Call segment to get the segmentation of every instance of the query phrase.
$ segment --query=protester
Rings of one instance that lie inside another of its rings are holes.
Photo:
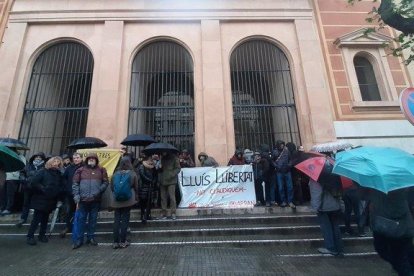
[[[142,152],[140,152],[138,158],[135,159],[132,164],[133,164],[133,168],[137,169],[142,163],[143,161],[146,157],[146,155]]]
[[[262,183],[265,182],[266,174],[269,169],[269,163],[267,159],[262,157],[260,153],[256,152],[254,156],[254,160],[252,164],[253,168],[254,178],[255,190],[256,198],[256,202],[255,207],[261,206],[265,204],[265,202]]]
[[[58,156],[49,159],[45,165],[45,169],[40,171],[30,179],[29,186],[31,190],[32,194],[30,206],[34,210],[34,214],[27,236],[27,244],[32,245],[38,244],[34,238],[34,234],[40,222],[40,227],[38,239],[40,242],[47,243],[48,239],[46,235],[47,226],[49,215],[57,205],[58,200],[62,200],[63,196],[62,194],[63,190],[63,178],[61,173],[61,169],[63,165],[62,159]]]
[[[6,180],[2,190],[0,194],[1,198],[0,199],[0,215],[3,215],[2,216],[11,214],[12,209],[14,205],[14,203],[15,195],[19,187],[21,178],[22,176],[22,172],[20,171],[16,171],[14,172],[7,172],[6,175]],[[14,148],[9,148],[13,151],[18,154],[20,158],[24,163],[26,166],[26,160],[24,156],[18,153],[16,149]]]
[[[126,157],[128,157],[130,159],[131,163],[135,163],[133,162],[135,161],[134,154],[130,152],[128,152],[128,148],[126,146],[122,146],[120,150],[121,154],[121,158]]]
[[[113,249],[128,247],[130,243],[126,239],[130,216],[131,207],[137,203],[138,187],[138,179],[137,175],[134,171],[129,157],[123,157],[121,160],[119,165],[111,180],[111,189],[113,194],[111,198],[111,203],[110,205],[114,210]]]
[[[365,196],[370,199],[370,222],[374,240],[374,248],[381,258],[390,263],[395,271],[400,275],[414,275],[414,248],[413,244],[414,230],[414,222],[409,207],[407,199],[407,190],[403,189],[390,192],[386,194],[376,190],[364,188]]]
[[[245,159],[245,163],[248,164],[252,164],[250,163],[254,162],[254,152],[249,149],[245,149],[243,153],[243,158]]]
[[[343,194],[342,198],[345,206],[344,215],[345,229],[345,233],[349,235],[355,235],[351,225],[352,212],[354,215],[358,229],[358,236],[365,236],[363,220],[362,222],[361,217],[361,201],[358,194],[358,187],[353,184],[352,185],[343,190]]]
[[[291,169],[290,162],[290,155],[288,149],[283,141],[279,140],[276,144],[276,148],[274,152],[274,166],[276,170],[277,182],[279,194],[281,202],[281,207],[285,207],[288,205],[292,208],[297,208],[293,203],[293,189],[292,176],[290,170]],[[286,190],[284,189],[286,184]]]
[[[70,232],[72,228],[72,222],[76,208],[76,205],[73,198],[73,192],[72,188],[73,184],[73,178],[75,173],[78,169],[82,167],[82,156],[78,153],[74,153],[72,157],[73,163],[66,168],[63,175],[65,186],[65,193],[64,206],[66,215],[65,220],[66,226],[64,230],[60,234],[61,238],[64,238],[68,232]]]
[[[296,168],[291,170],[293,186],[293,197],[297,204],[302,204],[306,201],[310,200],[309,188],[308,184],[309,180],[308,176]],[[291,159],[290,163],[292,167],[304,161],[309,158],[305,152],[304,147],[300,145],[295,152],[291,155]]]
[[[171,217],[174,221],[176,218],[176,204],[175,191],[177,183],[177,176],[181,169],[180,167],[178,158],[174,154],[163,152],[161,158],[161,164],[158,173],[160,186],[161,200],[162,215],[161,219],[167,219],[167,205],[168,197],[170,200],[170,205]]]
[[[200,161],[200,166],[203,167],[215,167],[219,166],[219,165],[216,160],[212,157],[207,155],[206,153],[202,152],[200,152],[198,156],[198,160]]]
[[[62,156],[63,164],[63,172],[70,166],[72,162],[72,158],[67,154],[63,154]]]
[[[141,209],[141,220],[144,224],[148,220],[152,219],[151,215],[152,191],[155,187],[157,183],[157,175],[156,171],[155,164],[151,157],[146,157],[138,169],[139,177],[138,189],[140,209]]]
[[[74,200],[80,213],[80,219],[79,217],[80,224],[78,228],[80,233],[77,233],[78,241],[74,242],[73,249],[77,249],[83,245],[86,220],[88,218],[87,240],[86,243],[94,246],[98,245],[95,238],[95,231],[100,204],[102,195],[105,191],[108,185],[108,177],[106,169],[99,166],[99,160],[97,154],[92,153],[87,156],[85,161],[85,165],[76,170],[73,180],[73,192]]]
[[[265,159],[266,160],[268,165],[268,169],[263,171],[263,175],[265,184],[265,195],[266,207],[270,207],[272,205],[277,205],[276,200],[276,192],[274,186],[276,183],[272,180],[274,179],[276,180],[274,176],[274,167],[272,167],[272,160],[271,155],[268,150],[270,148],[266,145],[261,145],[262,151],[260,155],[261,155],[261,159]]]
[[[183,149],[179,157],[180,165],[181,168],[190,168],[195,167],[195,164],[189,153],[187,149]]]
[[[324,188],[317,182],[311,179],[310,178],[309,185],[311,196],[311,207],[317,214],[324,241],[324,248],[318,248],[318,251],[322,254],[328,254],[343,257],[343,244],[339,225],[341,214],[340,215],[341,206],[339,198],[334,197],[329,191]]]
[[[242,165],[246,164],[245,160],[243,156],[243,152],[241,150],[237,149],[235,152],[235,153],[230,159],[227,165],[229,166],[234,165]]]
[[[29,164],[25,168],[26,181],[22,181],[21,185],[23,186],[23,190],[24,198],[21,217],[20,221],[15,225],[20,228],[23,224],[27,222],[27,219],[29,214],[31,197],[32,197],[32,192],[29,187],[29,183],[34,176],[41,170],[45,167],[46,157],[42,151],[33,155],[29,160]]]

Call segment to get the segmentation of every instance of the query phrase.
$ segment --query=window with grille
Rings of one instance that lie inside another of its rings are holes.
[[[263,40],[252,40],[239,45],[232,54],[230,62],[234,128],[235,130],[236,148],[260,149],[264,144],[273,147],[278,140],[300,144],[300,138],[290,68],[289,63],[286,56],[278,47],[271,43]]]
[[[41,151],[47,154],[61,154],[66,152],[66,147],[72,140],[85,136],[94,63],[92,55],[86,47],[77,42],[61,42],[44,50],[36,60],[32,70],[19,137],[22,141],[26,142],[31,149],[26,155]]]
[[[167,41],[158,41],[149,44],[142,48],[133,60],[130,96],[129,121],[128,134],[135,134],[141,133],[151,135],[158,141],[170,143],[180,149],[187,149],[193,152],[194,148],[194,104],[193,63],[192,58],[185,48],[175,42]]]

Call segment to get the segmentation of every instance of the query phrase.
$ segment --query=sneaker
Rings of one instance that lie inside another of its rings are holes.
[[[127,233],[130,234],[131,232],[131,228],[129,226],[127,229]]]
[[[15,225],[17,228],[21,228],[22,227],[25,222],[26,224],[26,221],[22,219]]]
[[[284,202],[280,204],[280,207],[286,207],[288,205],[286,204],[288,203]]]
[[[93,238],[89,240],[87,240],[86,244],[92,245],[93,246],[97,246],[98,244],[94,238]]]
[[[115,243],[115,241],[112,246],[113,249],[119,249],[120,248],[120,244],[119,243]]]
[[[166,220],[167,218],[167,216],[162,216],[157,219],[159,220]]]
[[[72,245],[72,249],[74,250],[80,248],[82,245],[82,243],[76,243]]]
[[[325,255],[338,255],[338,253],[330,250],[326,248],[318,248],[318,252]]]
[[[172,214],[171,217],[172,220],[176,220],[176,215],[174,214]]]
[[[5,210],[0,214],[4,216],[5,215],[9,215],[12,213],[8,210]]]
[[[366,237],[367,235],[367,233],[366,232],[362,232],[357,235],[360,237]]]
[[[33,238],[27,238],[26,244],[27,243],[29,245],[33,246],[37,244],[36,240]]]
[[[120,248],[128,248],[126,247],[130,246],[130,242],[128,241],[124,241],[126,242],[120,243]]]
[[[270,207],[270,203],[266,203],[266,207]]]
[[[295,203],[294,205],[291,201],[291,203],[289,203],[289,207],[293,209],[296,209]]]
[[[47,243],[49,241],[47,237],[45,236],[40,236],[39,235],[38,240],[43,243]]]

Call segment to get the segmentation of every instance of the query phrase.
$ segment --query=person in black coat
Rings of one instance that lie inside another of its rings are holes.
[[[29,187],[32,191],[31,208],[34,209],[34,214],[27,236],[27,244],[32,245],[36,245],[36,241],[34,238],[34,234],[40,222],[39,238],[38,236],[39,241],[44,243],[48,242],[48,238],[46,236],[46,231],[49,215],[56,206],[58,201],[63,198],[63,177],[61,173],[62,163],[62,159],[57,156],[49,159],[45,165],[45,169],[40,171],[31,179]]]
[[[151,195],[155,185],[157,181],[157,175],[154,163],[151,157],[146,157],[142,164],[138,168],[138,193],[140,205],[141,213],[141,219],[144,224],[147,220],[151,220]]]
[[[66,227],[60,234],[60,238],[64,238],[68,232],[70,232],[72,228],[72,222],[74,214],[76,209],[76,205],[73,198],[72,186],[73,184],[73,177],[77,169],[79,169],[83,164],[81,155],[78,153],[74,153],[72,157],[73,163],[68,166],[65,170],[63,175],[64,183],[64,194],[65,192],[64,204],[66,216],[65,221]]]
[[[32,193],[28,187],[28,183],[38,172],[44,168],[46,160],[46,156],[42,151],[33,155],[29,160],[29,164],[25,168],[25,172],[26,180],[22,182],[24,197],[22,212],[20,221],[15,225],[20,228],[27,220],[29,214],[30,204]]]
[[[270,166],[268,161],[265,156],[261,157],[263,156],[258,152],[256,152],[254,156],[254,160],[252,164],[253,168],[254,178],[255,187],[256,199],[256,207],[260,206],[265,205],[265,201],[263,192],[263,188],[262,183],[265,182],[266,177],[266,173],[268,172]]]

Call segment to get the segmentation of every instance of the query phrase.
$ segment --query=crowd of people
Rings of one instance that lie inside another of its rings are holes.
[[[109,186],[111,193],[110,209],[114,210],[113,237],[113,249],[129,247],[127,235],[131,209],[138,205],[143,223],[153,219],[176,219],[176,208],[181,197],[178,189],[177,176],[182,168],[190,168],[196,165],[187,149],[178,154],[167,152],[147,156],[141,153],[137,159],[123,147],[122,156],[110,182],[106,169],[99,165],[99,157],[95,154],[89,154],[83,162],[81,155],[75,152],[72,156],[46,156],[42,151],[30,157],[23,172],[0,173],[1,195],[0,201],[1,215],[7,215],[11,213],[17,190],[21,189],[23,196],[22,211],[20,219],[16,226],[20,227],[27,222],[30,209],[34,210],[33,216],[27,235],[27,244],[36,245],[37,241],[45,243],[49,241],[46,234],[49,216],[57,208],[63,210],[66,227],[60,234],[63,239],[67,233],[72,232],[73,250],[81,247],[84,243],[94,246],[99,245],[94,235],[103,194]],[[305,160],[303,147],[278,140],[274,149],[263,148],[258,151],[237,149],[226,165],[252,165],[256,197],[256,207],[264,206],[268,207],[273,206],[296,208],[295,200],[300,203],[305,198],[310,200],[311,206],[317,215],[324,240],[324,247],[317,249],[322,254],[343,256],[343,246],[340,227],[340,221],[345,221],[345,235],[364,237],[366,226],[370,224],[373,234],[375,248],[381,257],[392,264],[395,270],[402,275],[411,275],[413,268],[414,248],[411,240],[414,235],[414,222],[412,216],[413,196],[406,196],[414,190],[399,190],[387,194],[363,188],[354,182],[339,191],[333,191],[295,169],[295,165]],[[406,232],[396,237],[380,228],[397,215]],[[205,167],[219,166],[218,161],[202,151],[198,156],[199,165]],[[156,218],[151,217],[151,209],[157,205],[161,207],[161,216]],[[40,224],[38,239],[35,239],[35,233]],[[352,228],[351,221],[354,217],[356,229]],[[384,221],[376,221],[379,216]]]

